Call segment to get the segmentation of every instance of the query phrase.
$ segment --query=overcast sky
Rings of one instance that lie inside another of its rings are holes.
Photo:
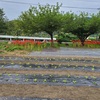
[[[29,9],[30,5],[36,6],[38,6],[33,4],[38,4],[38,3],[42,5],[43,3],[43,5],[48,4],[55,5],[57,1],[58,2],[63,4],[62,6],[64,7],[61,7],[61,11],[68,12],[66,11],[71,11],[77,13],[81,12],[79,11],[84,11],[90,13],[94,13],[96,14],[99,10],[96,8],[100,8],[100,0],[0,0],[0,8],[4,8],[3,9],[5,13],[5,14],[9,20],[12,20],[18,18],[19,15],[20,17],[21,13],[21,12],[26,11]],[[82,9],[85,8],[87,9]],[[7,2],[4,2],[5,1]],[[20,3],[21,2],[23,3]],[[69,8],[70,7],[72,8]],[[77,7],[79,8],[76,8]]]

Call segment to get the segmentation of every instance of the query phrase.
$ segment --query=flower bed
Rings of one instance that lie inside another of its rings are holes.
[[[100,41],[92,40],[87,40],[83,43],[86,44],[99,44],[100,46]],[[76,43],[81,43],[81,41],[79,40],[74,40],[71,42]]]
[[[99,48],[100,46],[100,41],[92,40],[86,40],[84,43],[86,48],[87,47],[92,48],[90,47],[97,48],[95,47]],[[79,40],[73,40],[72,42],[74,46],[80,46],[81,45],[81,41]]]

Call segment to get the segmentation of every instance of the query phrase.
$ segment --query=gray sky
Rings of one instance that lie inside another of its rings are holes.
[[[57,1],[58,2],[63,4],[62,6],[64,7],[61,7],[61,11],[68,12],[66,11],[71,11],[78,14],[80,11],[84,11],[89,13],[92,14],[90,13],[94,13],[96,14],[99,10],[96,8],[100,8],[100,0],[0,0],[0,8],[4,8],[3,9],[5,13],[5,14],[9,20],[15,19],[19,17],[18,16],[22,15],[21,14],[21,12],[28,10],[28,8],[29,8],[31,4],[38,4],[38,3],[42,5],[43,3],[43,5],[48,4],[55,5]],[[70,7],[80,7],[78,8],[68,8]],[[2,2],[4,1],[9,1],[7,2]],[[22,3],[17,3],[19,2],[24,2]],[[82,9],[82,8],[86,8],[87,9]],[[32,5],[35,6],[37,5]]]

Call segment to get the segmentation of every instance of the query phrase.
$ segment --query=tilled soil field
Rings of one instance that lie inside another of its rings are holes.
[[[12,55],[12,56],[3,55],[1,56],[0,57],[0,100],[100,100],[100,58],[94,57],[95,58],[91,57],[67,57],[39,56],[16,56]]]

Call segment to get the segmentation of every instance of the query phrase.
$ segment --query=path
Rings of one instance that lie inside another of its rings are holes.
[[[33,56],[80,56],[93,57],[100,57],[100,49],[90,49],[76,48],[67,48],[61,47],[59,50],[55,51],[56,50],[46,51],[38,51],[32,52],[28,55]]]

